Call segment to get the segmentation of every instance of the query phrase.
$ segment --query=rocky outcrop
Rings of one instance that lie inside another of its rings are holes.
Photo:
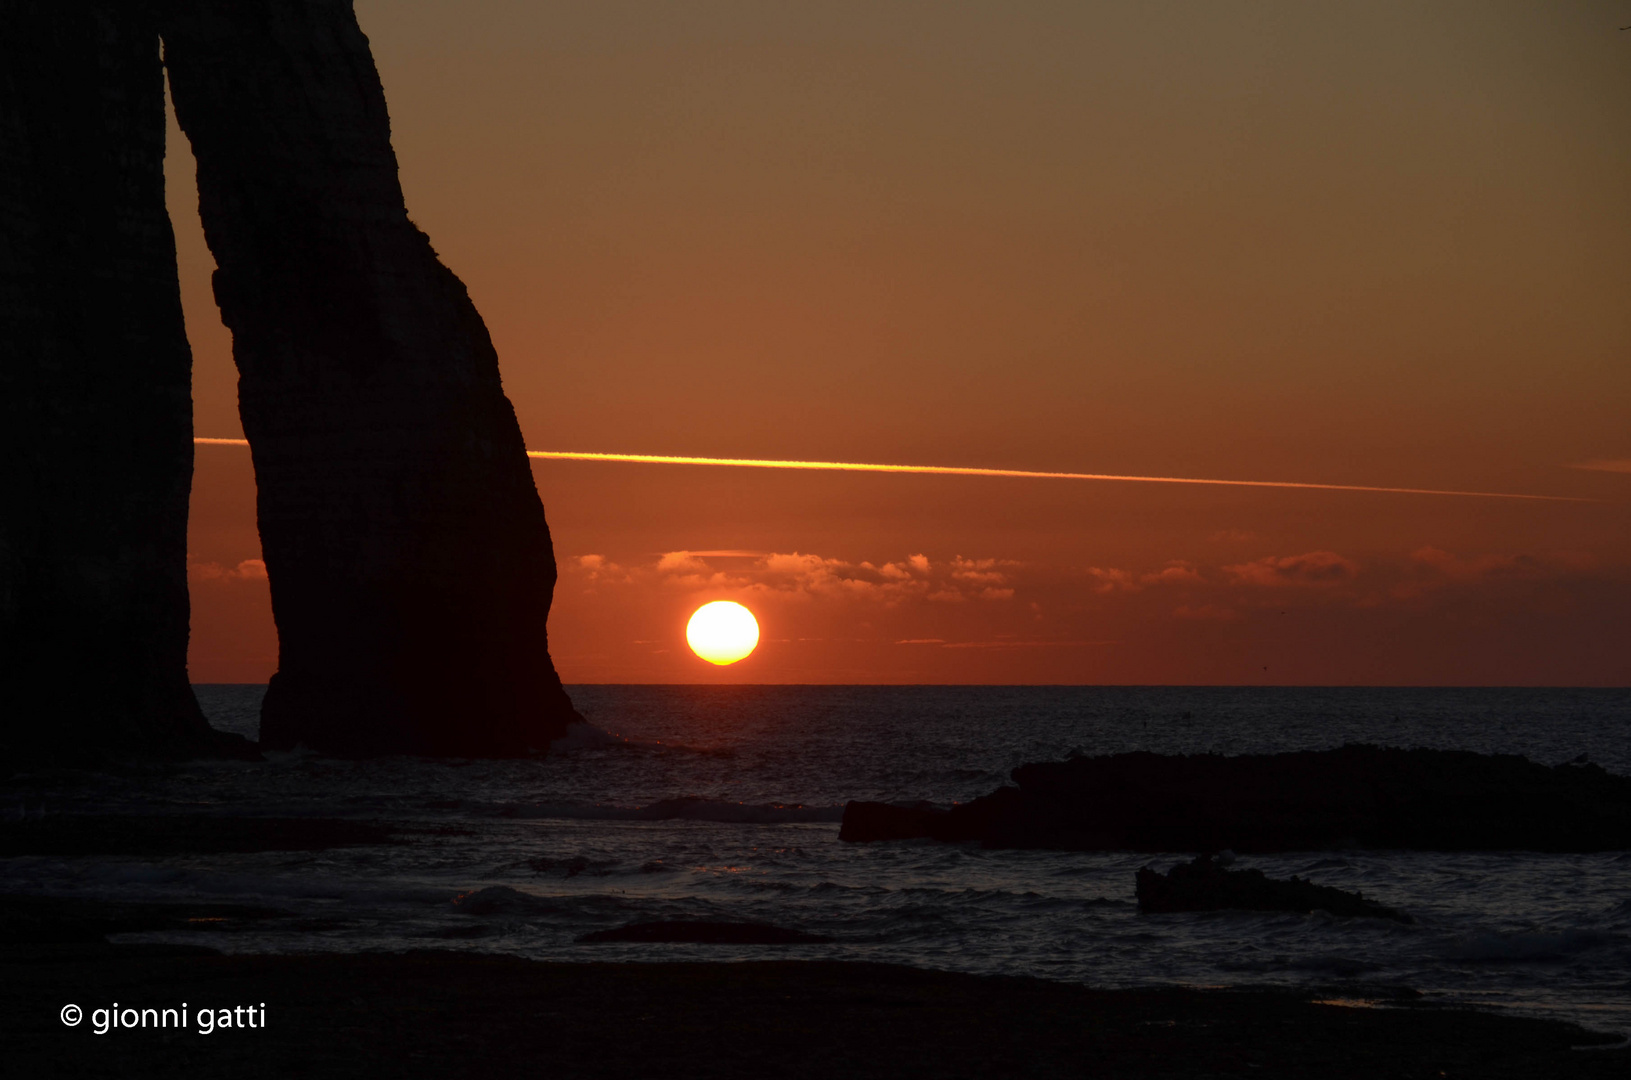
[[[852,801],[846,808],[840,838],[855,842],[920,837],[1001,847],[1083,850],[1271,852],[1351,848],[1439,850],[1519,850],[1570,852],[1631,849],[1631,780],[1584,763],[1546,767],[1516,756],[1350,745],[1339,750],[1230,757],[1215,755],[1168,756],[1139,752],[1021,766],[1012,773],[1016,785],[942,812]]]
[[[262,746],[309,746],[337,754],[517,755],[542,750],[576,718],[547,652],[546,624],[556,573],[549,532],[487,330],[461,284],[406,215],[380,79],[349,0],[167,0],[162,27],[175,107],[197,158],[201,218],[216,262],[215,294],[234,341],[242,419],[255,462],[260,532],[280,641],[280,659],[263,706]]]
[[[165,121],[158,35],[153,19],[140,2],[0,1],[0,762],[81,761],[103,755],[199,753],[224,745],[206,724],[187,681],[186,519],[192,467],[191,356],[183,326],[173,237],[164,198]]]
[[[1136,871],[1136,897],[1141,913],[1171,913],[1222,910],[1280,911],[1306,914],[1318,909],[1338,916],[1380,918],[1408,924],[1414,921],[1409,915],[1364,898],[1363,894],[1317,885],[1293,875],[1289,880],[1272,879],[1256,868],[1230,870],[1207,854],[1188,863],[1176,865],[1165,876],[1147,866]]]

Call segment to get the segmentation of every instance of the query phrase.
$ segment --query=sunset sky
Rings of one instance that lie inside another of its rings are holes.
[[[778,471],[570,461],[534,463],[562,571],[551,622],[552,652],[565,682],[1628,684],[1631,678],[1631,37],[1631,2],[879,2],[541,2],[537,0],[357,0],[387,92],[409,210],[486,317],[529,448],[544,450],[828,460],[1534,493],[1590,500],[1570,502],[982,477]],[[277,664],[247,450],[200,446],[192,507],[193,680],[263,682]],[[212,301],[189,152],[172,121],[169,181],[195,365],[196,433],[240,437],[230,342]],[[711,599],[738,599],[757,615],[763,638],[752,657],[726,668],[699,661],[684,644],[690,612]]]

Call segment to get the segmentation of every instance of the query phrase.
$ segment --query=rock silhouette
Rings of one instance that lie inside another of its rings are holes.
[[[199,711],[187,678],[186,532],[192,467],[191,356],[183,325],[173,237],[164,198],[165,120],[158,34],[150,13],[138,2],[0,1],[0,762],[81,761],[103,755],[202,753],[224,748]]]
[[[1596,765],[1571,763],[1550,768],[1513,755],[1349,745],[1336,750],[1232,757],[1217,755],[1169,756],[1140,752],[1025,765],[1013,770],[1015,785],[946,811],[851,801],[845,811],[840,839],[857,842],[917,838],[980,843],[990,847],[1078,850],[1278,852],[1343,848],[1579,852],[1631,849],[1631,778],[1609,774]]]
[[[542,750],[576,718],[547,652],[546,622],[556,575],[549,531],[488,332],[460,282],[406,215],[382,85],[349,0],[174,0],[163,5],[162,32],[175,109],[197,159],[200,214],[218,268],[213,285],[240,373],[240,409],[257,476],[259,526],[280,642],[279,665],[263,704],[262,746],[281,749],[300,744],[335,754],[519,755]]]
[[[1288,880],[1272,879],[1256,868],[1229,870],[1207,854],[1188,863],[1175,866],[1165,875],[1145,866],[1135,874],[1137,902],[1142,913],[1170,913],[1221,910],[1249,910],[1306,913],[1321,909],[1337,916],[1381,918],[1404,923],[1415,921],[1408,915],[1364,898],[1363,894],[1317,885],[1294,876]]]

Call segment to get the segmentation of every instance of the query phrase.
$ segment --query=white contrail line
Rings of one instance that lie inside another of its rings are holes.
[[[1589,502],[1594,500],[1558,496],[1396,487],[1277,481],[1214,479],[995,469],[971,467],[878,464],[845,462],[694,457],[576,452],[528,451],[528,457],[544,459],[791,469],[952,475],[1229,486],[1473,497],[1547,501]]]
[[[769,459],[727,458],[583,452],[527,451],[528,457],[536,459],[829,471],[839,471],[1127,482],[1315,490],[1573,502],[1595,502],[1600,500],[1560,496],[1473,491],[1281,481],[1216,479],[992,469],[988,468]],[[248,446],[247,439],[195,438],[195,444]]]

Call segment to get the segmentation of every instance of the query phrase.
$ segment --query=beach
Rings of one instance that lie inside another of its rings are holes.
[[[1612,1045],[1620,1040],[1557,1022],[1413,1005],[1279,992],[1172,989],[1105,991],[1023,977],[977,976],[855,962],[554,963],[438,950],[387,954],[217,955],[201,947],[85,944],[9,945],[3,962],[9,1072],[17,1076],[493,1076],[509,1071],[556,1077],[861,1077],[1132,1076],[1610,1078],[1631,1070],[1631,1050],[1570,1048]],[[189,1007],[188,1027],[94,1030],[93,1009]],[[263,1008],[264,1024],[199,1032],[198,1009]],[[72,1002],[86,1011],[80,1024],[66,1028],[59,1011]]]

